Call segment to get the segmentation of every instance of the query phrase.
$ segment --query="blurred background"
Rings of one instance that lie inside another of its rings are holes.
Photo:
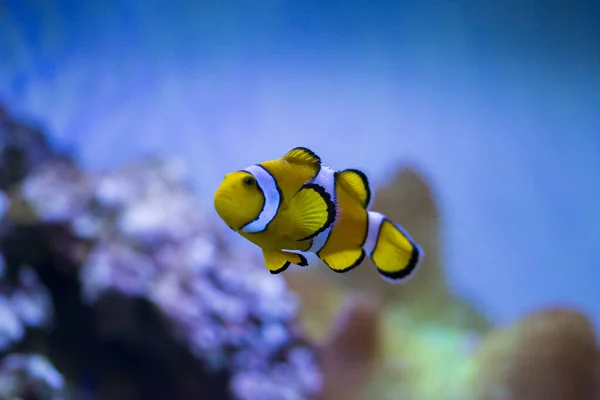
[[[287,328],[317,360],[310,367],[319,383],[298,384],[295,390],[256,393],[258,377],[237,381],[219,376],[235,397],[260,400],[308,398],[351,399],[360,392],[374,399],[551,399],[594,399],[600,368],[591,354],[598,353],[594,329],[600,322],[600,5],[592,1],[319,1],[83,1],[4,0],[0,2],[0,103],[4,106],[3,170],[6,208],[3,251],[7,269],[18,275],[25,263],[36,271],[54,303],[56,326],[22,347],[47,355],[64,377],[70,398],[170,398],[208,398],[177,380],[152,394],[139,394],[140,384],[107,379],[107,371],[122,371],[134,361],[122,359],[124,328],[114,328],[120,297],[77,313],[101,313],[104,328],[85,328],[94,335],[81,348],[105,344],[104,329],[113,332],[114,357],[90,367],[75,361],[77,352],[59,347],[72,331],[77,312],[58,312],[63,285],[75,284],[72,302],[91,285],[145,299],[173,326],[191,326],[174,305],[175,283],[165,289],[130,289],[123,281],[142,274],[154,283],[170,280],[171,269],[139,265],[132,261],[112,261],[115,242],[125,242],[157,264],[156,241],[178,243],[200,234],[184,224],[194,220],[211,239],[214,269],[235,271],[237,263],[251,264],[255,297],[284,282],[281,294],[297,297],[298,331]],[[309,147],[331,168],[363,168],[377,192],[374,206],[405,226],[424,247],[428,258],[418,279],[404,287],[392,287],[380,281],[370,262],[341,277],[319,264],[304,270],[289,269],[284,278],[267,276],[258,249],[225,230],[212,207],[212,195],[225,173],[264,160],[277,158],[295,146]],[[546,357],[563,366],[571,356],[582,369],[571,381],[558,372],[540,371],[525,379],[520,368],[529,372],[539,351],[525,357],[522,350],[545,340],[553,340],[539,350],[559,349]],[[68,253],[76,266],[105,265],[73,279],[46,272],[58,254]],[[44,239],[52,243],[52,255],[33,259],[11,253],[17,236],[26,254],[37,253]],[[166,333],[135,351],[136,357],[180,336]],[[522,387],[556,381],[565,386],[544,394]],[[191,351],[206,362],[206,340],[188,332],[203,350]],[[127,270],[126,278],[110,274],[112,262]],[[131,216],[126,208],[142,202],[148,208]],[[50,234],[32,244],[32,227]],[[134,229],[115,217],[116,203]],[[360,382],[346,394],[339,382]],[[174,230],[166,240],[151,229]],[[275,382],[275,372],[264,372],[261,379]],[[573,349],[565,337],[589,347]],[[56,251],[58,230],[67,236]],[[209,310],[217,296],[203,298]],[[122,388],[102,393],[108,385]],[[36,139],[23,139],[29,130]],[[27,212],[14,205],[27,203]],[[206,383],[218,379],[207,373]]]

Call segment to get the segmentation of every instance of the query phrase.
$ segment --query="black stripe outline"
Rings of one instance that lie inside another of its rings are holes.
[[[305,267],[308,266],[308,262],[306,258],[302,254],[294,253],[297,254],[301,259],[300,261],[297,265],[301,267]]]
[[[283,194],[274,175],[264,166],[259,163],[255,165],[263,169],[273,180],[275,184],[276,189],[279,194],[279,202],[276,211],[274,215],[261,231],[253,232],[254,234],[259,233],[266,231],[270,224],[275,220],[279,213],[281,205],[284,201]],[[264,192],[260,186],[258,179],[256,179],[257,183],[257,186],[261,191],[263,195],[263,206],[261,211],[255,219],[249,222],[240,228],[241,230],[247,225],[259,219],[260,216],[266,204],[266,197]],[[241,171],[247,173],[247,171]]]
[[[298,240],[299,241],[304,241],[315,237],[322,232],[328,229],[330,225],[332,225],[336,218],[337,212],[335,203],[331,199],[331,195],[327,192],[325,188],[320,185],[314,183],[310,183],[304,185],[298,192],[307,189],[311,189],[318,193],[322,197],[325,202],[327,206],[327,212],[328,214],[326,222],[323,226],[313,233],[306,237]]]
[[[291,264],[289,261],[286,261],[283,265],[283,266],[275,270],[269,270],[270,273],[273,274],[273,275],[278,274],[286,270]]]
[[[377,246],[378,242],[383,223],[387,221],[389,223],[403,234],[411,244],[413,248],[409,261],[406,267],[399,271],[395,272],[389,272],[383,271],[378,268],[377,267],[378,271],[381,275],[393,280],[400,280],[405,278],[413,272],[417,266],[420,260],[420,250],[417,244],[395,224],[387,218],[384,217],[381,222],[381,223],[376,243],[373,250],[373,254]]]
[[[359,257],[349,266],[342,269],[337,269],[337,270],[331,267],[326,261],[321,258],[321,261],[326,264],[328,268],[334,272],[339,273],[345,273],[355,268],[361,264],[366,256],[365,250],[361,249],[361,253]]]
[[[310,177],[307,181],[307,182],[311,182],[317,177],[320,172],[322,168],[322,162],[319,156],[311,150],[305,147],[296,147],[290,150],[286,154],[295,150],[301,150],[306,152],[317,160],[317,166],[316,173]],[[290,163],[293,164],[295,163]]]
[[[361,179],[365,188],[367,193],[367,197],[365,201],[365,205],[361,204],[364,208],[368,208],[372,199],[372,195],[370,186],[368,178],[364,172],[357,169],[351,168],[336,172],[336,174],[340,174],[344,172],[352,172],[358,174]]]
[[[331,229],[327,237],[320,250],[316,252],[316,254],[320,259],[320,254],[323,249],[325,249],[333,233],[333,231],[336,227],[335,224],[331,227]],[[333,191],[333,195],[334,199],[337,199],[337,190],[336,186],[335,173],[334,174]],[[337,208],[336,210],[336,215],[334,218],[334,222],[335,222],[335,218],[337,218]],[[311,246],[312,248],[312,243]]]
[[[316,159],[319,165],[320,166],[322,162],[321,159],[316,153],[309,149],[305,147],[299,146],[300,147],[296,147],[288,151],[288,153],[295,150],[299,150],[307,152],[308,154]]]

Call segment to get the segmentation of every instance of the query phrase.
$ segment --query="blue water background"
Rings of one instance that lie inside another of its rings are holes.
[[[19,114],[44,125],[58,145],[76,149],[83,165],[97,171],[121,165],[141,156],[156,153],[182,157],[187,163],[195,184],[211,212],[212,193],[225,173],[265,159],[275,158],[296,145],[311,147],[332,168],[360,167],[366,170],[375,185],[384,183],[399,164],[415,164],[427,175],[438,197],[443,216],[444,259],[452,287],[480,302],[484,310],[499,323],[509,322],[539,307],[557,304],[578,306],[600,323],[600,2],[586,1],[461,0],[415,1],[295,1],[287,0],[203,1],[117,0],[58,1],[0,0],[0,100]]]

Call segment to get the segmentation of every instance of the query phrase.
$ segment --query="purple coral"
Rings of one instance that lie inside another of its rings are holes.
[[[22,266],[18,272],[18,285],[12,292],[9,299],[11,308],[25,326],[34,328],[45,327],[49,327],[53,317],[53,306],[49,290],[41,283],[37,274],[30,266]]]
[[[36,166],[42,162],[49,159],[55,155],[42,132],[27,125],[10,118],[0,109],[0,188],[4,189],[18,183]]]
[[[27,203],[34,211],[40,220],[46,222],[67,221],[82,213],[87,205],[91,194],[92,184],[89,178],[76,169],[69,160],[62,158],[54,158],[43,163],[38,167],[33,169],[23,182],[21,186],[21,195]]]
[[[17,399],[32,398],[42,400],[61,400],[66,399],[65,382],[63,377],[45,357],[39,355],[23,354],[14,353],[7,356],[0,362],[0,398],[5,399]]]
[[[208,229],[200,207],[189,190],[182,185],[181,176],[170,172],[171,163],[151,163],[101,178],[94,203],[104,205],[93,211],[98,215],[108,215],[110,210],[112,224],[104,226],[104,232],[98,232],[98,241],[81,270],[80,278],[84,293],[91,300],[110,290],[146,299],[157,306],[170,322],[173,331],[209,368],[230,370],[233,377],[231,387],[234,397],[240,399],[305,399],[318,391],[320,386],[316,361],[310,349],[303,344],[294,328],[298,300],[287,290],[283,278],[271,276],[262,266],[218,254],[212,233]]]
[[[20,320],[10,306],[10,302],[4,296],[0,296],[0,350],[4,351],[10,347],[14,342],[21,340],[24,334],[24,327]]]
[[[10,205],[10,203],[7,195],[1,190],[0,191],[0,220],[3,218]]]
[[[15,283],[9,284],[6,280],[6,268],[4,257],[0,253],[0,284],[3,288],[0,294],[0,351],[6,351],[15,343],[23,339],[27,328],[42,328],[49,327],[53,316],[53,309],[50,294],[46,287],[41,283],[35,271],[30,266],[23,266],[17,269],[18,277]]]
[[[0,125],[0,190],[9,189],[10,197],[0,191],[0,250],[0,272],[0,351],[9,352],[13,347],[43,353],[65,372],[64,379],[42,356],[13,353],[5,358],[0,377],[7,396],[31,395],[40,399],[57,399],[66,378],[76,393],[95,398],[195,399],[199,396],[214,399],[312,399],[320,391],[320,373],[313,349],[294,327],[298,304],[281,277],[270,275],[263,266],[246,257],[230,255],[186,181],[185,169],[179,161],[154,159],[110,173],[93,175],[81,171],[70,159],[51,150],[42,134],[3,115]],[[22,392],[33,388],[36,393]]]

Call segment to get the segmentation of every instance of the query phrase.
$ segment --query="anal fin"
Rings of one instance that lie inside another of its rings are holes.
[[[330,195],[322,186],[314,184],[307,184],[302,187],[290,201],[290,204],[286,212],[288,216],[288,229],[286,233],[292,240],[301,241],[311,239],[326,229],[334,222],[336,214],[336,207],[332,200]]]
[[[350,249],[327,254],[318,254],[319,258],[331,269],[336,272],[341,273],[349,271],[359,265],[365,257],[365,253],[363,249],[359,248]]]
[[[303,255],[291,252],[281,251],[263,250],[263,254],[265,265],[271,274],[278,274],[286,270],[291,264],[295,264],[301,266],[307,266],[308,264],[307,259]]]

